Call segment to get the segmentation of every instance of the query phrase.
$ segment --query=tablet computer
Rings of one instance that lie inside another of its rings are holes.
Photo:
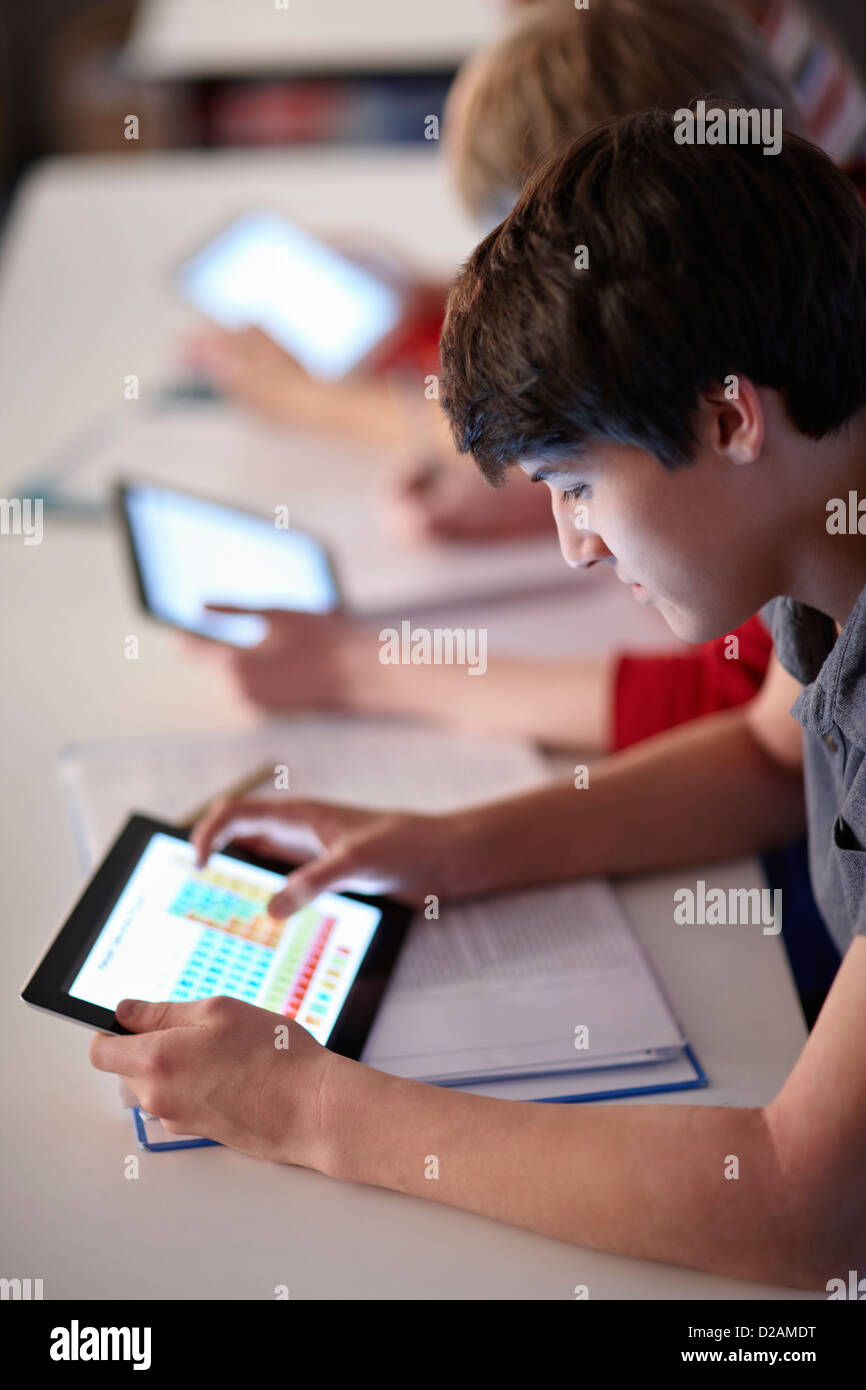
[[[142,482],[121,484],[119,498],[139,596],[146,611],[159,620],[189,632],[240,647],[255,646],[267,633],[266,619],[253,615],[229,615],[207,612],[205,604],[218,603],[252,608],[328,612],[340,607],[340,593],[334,569],[324,545],[304,531],[277,528],[273,519],[160,485]]]
[[[179,293],[205,316],[224,327],[235,330],[252,325],[260,327],[311,374],[322,379],[336,379],[347,374],[376,352],[397,328],[404,314],[404,298],[395,286],[276,213],[268,211],[251,211],[237,218],[185,262],[175,274]]]
[[[360,1055],[412,913],[408,908],[385,899],[327,891],[282,923],[267,916],[267,903],[283,883],[286,871],[233,851],[212,854],[205,869],[196,869],[193,845],[175,827],[135,814],[124,827],[22,992],[24,1002],[105,1032],[125,1033],[113,1012],[122,997],[178,1001],[228,994],[299,1022],[323,1045],[356,1060]]]

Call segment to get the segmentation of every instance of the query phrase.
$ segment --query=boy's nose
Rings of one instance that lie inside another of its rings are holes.
[[[561,551],[566,562],[572,568],[588,568],[595,563],[612,558],[612,553],[597,534],[588,530],[575,528],[567,518],[557,518],[557,527]]]

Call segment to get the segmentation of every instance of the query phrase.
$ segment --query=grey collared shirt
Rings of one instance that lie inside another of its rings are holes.
[[[790,711],[804,728],[804,759],[810,874],[815,898],[828,929],[842,955],[856,934],[866,934],[866,651],[866,591],[865,587],[838,638],[831,618],[788,597],[775,601],[772,625],[776,653],[782,666],[805,687]]]

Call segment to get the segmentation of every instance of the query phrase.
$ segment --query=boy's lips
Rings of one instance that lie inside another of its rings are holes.
[[[651,602],[649,591],[641,584],[637,582],[629,580],[625,577],[618,575],[621,583],[631,587],[633,595],[638,602],[643,603]]]

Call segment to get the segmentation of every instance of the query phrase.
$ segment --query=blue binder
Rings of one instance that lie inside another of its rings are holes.
[[[702,1088],[708,1084],[708,1078],[690,1046],[686,1046],[684,1052],[694,1071],[694,1078],[673,1082],[624,1087],[609,1086],[605,1089],[578,1095],[558,1095],[540,1098],[530,1103],[577,1103],[616,1099],[626,1099],[638,1096]],[[217,1142],[206,1138],[187,1136],[173,1136],[163,1128],[157,1118],[149,1115],[139,1106],[133,1106],[132,1112],[138,1143],[143,1150],[156,1153],[172,1150],[222,1146]],[[604,1069],[606,1077],[617,1068]],[[565,1077],[563,1084],[568,1085]]]

